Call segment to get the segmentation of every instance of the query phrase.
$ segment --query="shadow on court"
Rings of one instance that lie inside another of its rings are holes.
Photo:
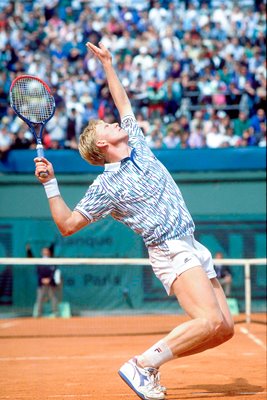
[[[200,384],[187,386],[184,388],[169,388],[168,400],[196,399],[206,399],[239,397],[254,396],[262,392],[262,400],[266,396],[266,392],[264,392],[264,388],[262,386],[250,384],[246,379],[242,378],[236,378],[233,383],[227,384]]]

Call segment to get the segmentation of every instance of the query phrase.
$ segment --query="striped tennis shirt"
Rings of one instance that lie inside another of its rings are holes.
[[[88,189],[85,195],[74,209],[86,217],[90,222],[94,222],[109,215],[128,226],[138,234],[142,236],[147,247],[163,244],[167,240],[179,239],[185,236],[194,234],[194,223],[184,201],[180,191],[170,174],[160,161],[155,157],[146,142],[142,131],[139,127],[133,115],[126,115],[121,122],[121,126],[129,135],[129,145],[131,149],[131,156],[115,163],[105,164],[104,172],[98,176]]]

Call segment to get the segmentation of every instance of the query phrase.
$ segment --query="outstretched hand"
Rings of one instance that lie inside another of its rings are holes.
[[[100,42],[98,47],[93,44],[94,43],[88,42],[87,41],[86,46],[91,52],[103,65],[104,66],[112,63],[112,56],[108,49]]]
[[[112,64],[112,56],[109,50],[100,42],[99,47],[90,42],[87,42],[86,45],[93,55],[101,62],[104,69],[109,90],[116,107],[119,113],[121,119],[126,115],[132,114],[132,110],[130,102],[126,92],[120,81],[118,76]]]

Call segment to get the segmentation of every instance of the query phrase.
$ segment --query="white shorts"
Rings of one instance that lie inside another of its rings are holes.
[[[160,247],[154,247],[152,246],[148,248],[149,256],[153,271],[157,277],[162,283],[168,295],[173,295],[171,288],[174,281],[178,276],[187,270],[197,266],[202,266],[209,279],[216,277],[216,273],[214,267],[211,254],[209,250],[199,242],[195,240],[193,236],[187,236],[177,240],[171,240],[164,242],[164,245]]]

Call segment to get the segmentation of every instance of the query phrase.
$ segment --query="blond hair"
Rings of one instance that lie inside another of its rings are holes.
[[[96,165],[104,165],[105,161],[104,155],[96,144],[96,126],[102,122],[101,120],[91,120],[85,128],[81,135],[80,135],[78,148],[80,153],[81,157],[91,164]]]

